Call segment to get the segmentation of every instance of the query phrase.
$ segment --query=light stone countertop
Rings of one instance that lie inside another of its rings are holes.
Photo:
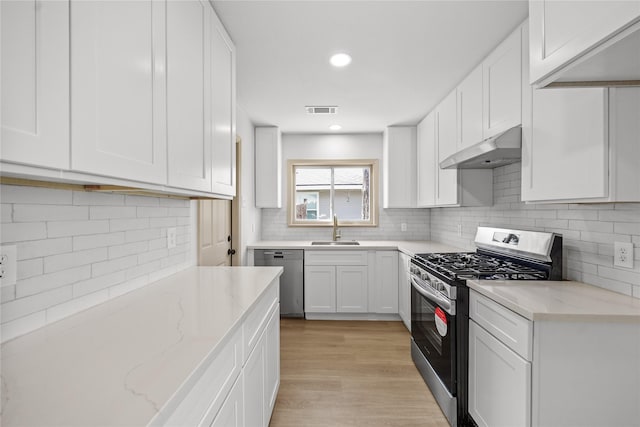
[[[579,282],[571,281],[483,280],[467,280],[468,287],[491,299],[530,320],[536,321],[543,320],[566,321],[626,322],[640,322],[640,299],[635,298],[590,285]]]
[[[248,249],[293,249],[316,250],[398,250],[410,256],[420,253],[459,252],[468,252],[468,251],[452,246],[430,241],[376,241],[358,240],[359,245],[312,245],[310,241],[260,241],[247,245]]]
[[[247,313],[274,280],[282,274],[282,267],[192,267],[169,277],[3,344],[1,356],[2,391],[1,425],[39,426],[50,425],[81,426],[106,425],[139,426],[147,424],[185,383],[189,384],[197,380],[192,374],[212,352],[216,351],[242,323]]]

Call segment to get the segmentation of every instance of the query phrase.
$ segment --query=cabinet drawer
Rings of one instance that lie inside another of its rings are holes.
[[[213,419],[221,407],[241,371],[242,365],[242,331],[239,327],[233,334],[232,338],[223,347],[208,363],[204,363],[191,377],[200,378],[189,391],[185,399],[180,402],[165,424],[169,426],[190,425],[210,425]]]
[[[470,294],[470,300],[469,317],[484,328],[504,344],[530,362],[532,359],[532,335],[533,327],[532,322],[499,304],[471,289]]]
[[[351,251],[330,250],[326,251],[305,251],[305,265],[359,265],[366,266],[368,257],[367,251]]]
[[[279,300],[279,285],[270,284],[269,288],[249,314],[243,324],[244,342],[244,349],[243,366],[259,339],[261,334],[269,319],[269,315]],[[279,282],[278,278],[275,282]]]

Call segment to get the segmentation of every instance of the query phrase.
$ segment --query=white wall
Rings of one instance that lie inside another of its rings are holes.
[[[262,215],[261,209],[255,207],[255,129],[244,110],[238,105],[237,112],[237,134],[241,137],[240,152],[241,159],[240,174],[240,184],[238,187],[238,195],[240,198],[240,219],[241,229],[240,242],[235,248],[241,255],[241,263],[247,266],[247,245],[253,242],[260,240]]]
[[[377,227],[341,227],[343,240],[429,240],[429,211],[425,209],[382,209],[382,143],[383,133],[373,134],[318,135],[308,134],[282,134],[283,160],[283,180],[282,185],[283,209],[262,209],[262,240],[326,240],[331,238],[331,229],[326,227],[287,227],[288,179],[287,161],[291,159],[377,159],[379,163],[378,191],[379,223]],[[401,223],[407,224],[407,231],[401,231]]]
[[[15,245],[17,249],[17,284],[1,287],[1,307],[2,341],[7,340],[88,308],[167,276],[196,263],[194,233],[195,203],[188,200],[87,192],[7,185],[1,185],[0,189],[1,211],[1,227],[0,242],[4,245]],[[172,249],[166,247],[167,227],[177,227],[177,247]]]
[[[443,208],[431,209],[431,219],[430,223],[432,240],[460,247],[467,250],[476,250],[473,241],[477,227],[481,225],[499,226],[555,232],[563,235],[563,256],[564,278],[579,281],[640,298],[640,203],[578,204],[527,204],[520,201],[521,163],[517,163],[494,169],[494,203],[493,207],[467,208]],[[613,266],[613,245],[614,241],[633,242],[635,247],[635,260],[633,270]],[[462,224],[462,237],[457,236],[457,224]]]

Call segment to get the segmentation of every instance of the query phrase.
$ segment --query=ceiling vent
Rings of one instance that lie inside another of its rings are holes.
[[[336,114],[337,112],[337,106],[305,106],[305,108],[308,114]]]

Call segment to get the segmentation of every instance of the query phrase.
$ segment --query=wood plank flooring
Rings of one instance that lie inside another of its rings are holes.
[[[411,360],[410,351],[410,335],[401,322],[337,321],[308,321],[300,319],[281,319],[281,383],[270,427],[335,426],[397,426],[448,427],[448,423]]]

